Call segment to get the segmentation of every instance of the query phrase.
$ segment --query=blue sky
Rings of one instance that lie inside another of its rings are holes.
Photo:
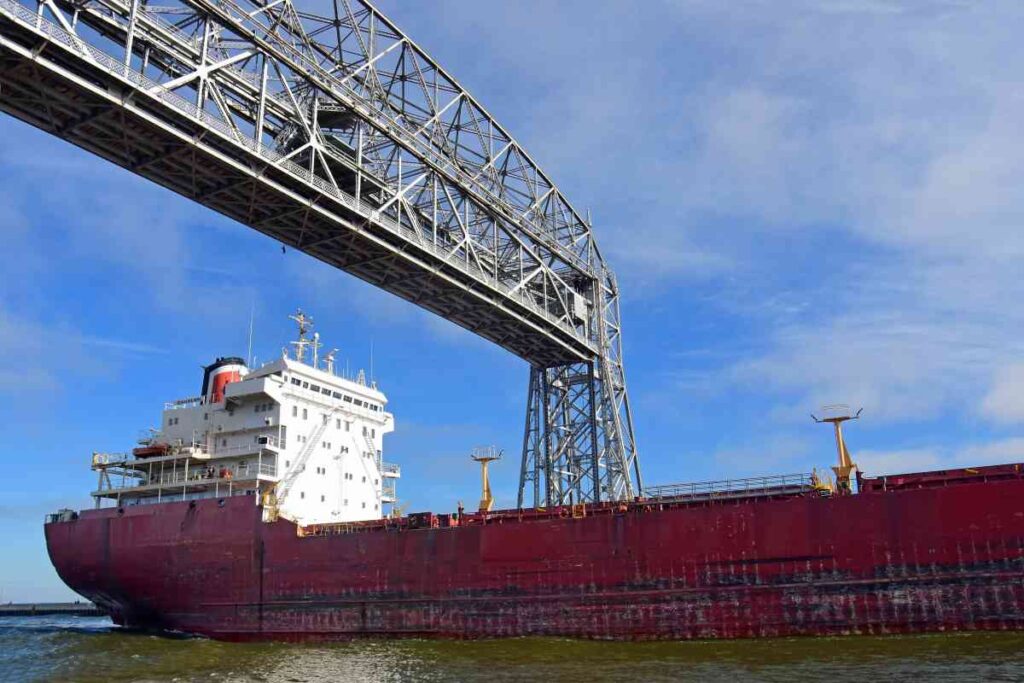
[[[1023,229],[1024,203],[1018,188],[1024,159],[1020,37],[1024,14],[1017,3],[838,1],[646,2],[521,1],[412,3],[389,0],[380,7],[452,72],[531,152],[579,208],[592,210],[598,238],[622,283],[627,372],[646,481],[666,482],[809,470],[832,463],[830,436],[807,415],[824,403],[845,402],[866,410],[847,435],[853,453],[867,473],[1024,459]],[[41,600],[68,596],[46,560],[40,525],[45,511],[88,504],[90,451],[128,449],[139,430],[157,422],[163,401],[197,393],[201,365],[218,355],[245,354],[249,308],[255,302],[255,354],[268,360],[292,336],[286,315],[299,305],[315,316],[321,336],[355,367],[368,367],[372,342],[375,372],[398,420],[385,454],[404,468],[398,494],[413,509],[448,509],[478,496],[478,472],[466,455],[474,445],[498,443],[510,456],[492,471],[499,506],[514,503],[527,377],[526,364],[472,335],[269,240],[8,117],[0,117],[0,220],[5,256],[0,276],[0,405],[9,425],[0,452],[7,473],[0,485],[0,528],[7,557],[0,567],[0,600]]]

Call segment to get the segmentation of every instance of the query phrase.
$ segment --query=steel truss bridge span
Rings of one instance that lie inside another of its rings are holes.
[[[325,15],[308,13],[286,0],[13,0],[0,0],[0,109],[261,232],[459,324],[527,360],[531,367],[518,504],[546,505],[632,498],[643,489],[623,368],[617,283],[594,241],[591,228],[534,161],[468,92],[367,1],[348,0],[314,3]]]

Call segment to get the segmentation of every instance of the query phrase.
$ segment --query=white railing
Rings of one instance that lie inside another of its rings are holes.
[[[274,436],[265,436],[266,441],[255,442],[229,446],[217,446],[215,443],[211,449],[207,449],[205,445],[199,444],[199,451],[212,457],[225,457],[235,455],[241,455],[256,454],[265,449],[280,450],[284,448],[283,444]]]
[[[205,398],[201,396],[191,397],[164,403],[165,410],[173,410],[193,407],[205,404]]]
[[[813,489],[812,475],[802,473],[759,477],[650,486],[644,487],[644,495],[649,498],[680,498],[727,497],[768,494],[785,490]]]
[[[129,454],[125,453],[106,453],[94,452],[92,455],[92,467],[126,463],[129,459]]]
[[[151,477],[144,471],[139,471],[134,474],[132,480],[127,479],[120,481],[102,480],[98,491],[103,493],[153,487],[158,489],[172,488],[176,489],[198,484],[213,484],[226,485],[233,482],[250,481],[263,477],[277,478],[277,468],[275,463],[254,463],[245,467],[235,468],[218,468],[200,463],[193,466],[156,473]]]

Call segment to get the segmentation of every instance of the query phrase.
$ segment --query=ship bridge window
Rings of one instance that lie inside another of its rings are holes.
[[[311,386],[310,384],[310,389],[314,392],[318,393],[322,390],[321,389],[319,385],[312,384]]]
[[[293,417],[297,417],[298,413],[298,407],[293,405],[292,415]]]
[[[363,402],[359,399],[355,399],[354,402],[354,403],[357,407],[361,407],[363,406]]]
[[[305,419],[303,420],[308,419],[308,412],[306,408],[303,408],[302,413],[302,418]]]
[[[336,391],[332,393],[333,398],[337,399],[341,399],[342,398],[342,394],[340,392],[336,392]]]
[[[293,377],[292,379],[291,377],[291,383],[294,385],[298,386],[302,383],[301,382],[298,378]]]
[[[303,389],[304,388],[309,388],[309,383],[304,381],[301,385]]]
[[[339,418],[337,419],[336,420],[336,429],[341,429],[341,419]]]
[[[353,400],[351,396],[345,395],[343,398],[344,401],[347,402],[351,403]]]

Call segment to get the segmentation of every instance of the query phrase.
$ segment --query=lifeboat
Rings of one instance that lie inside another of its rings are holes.
[[[168,454],[170,448],[168,444],[155,443],[137,447],[132,450],[132,454],[137,458],[145,458],[161,456]]]

